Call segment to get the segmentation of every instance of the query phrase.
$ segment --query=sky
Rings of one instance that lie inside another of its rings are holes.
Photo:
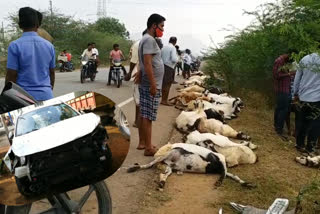
[[[153,13],[158,13],[162,15],[166,18],[163,43],[167,45],[169,36],[177,36],[178,40],[178,45],[183,49],[189,48],[194,53],[198,54],[203,50],[213,45],[212,41],[216,44],[222,43],[228,35],[233,33],[222,29],[226,28],[231,29],[242,29],[249,25],[254,17],[242,14],[244,10],[253,11],[261,4],[269,2],[276,2],[276,0],[160,0],[156,1],[152,0],[106,0],[106,10],[107,16],[111,16],[120,20],[126,27],[130,33],[131,39],[136,40],[141,37],[141,33],[146,27],[146,23],[149,16]],[[97,18],[97,5],[98,0],[52,0],[53,8],[63,14],[72,16],[76,19],[81,19],[90,22],[94,22]],[[29,6],[41,10],[49,9],[49,0],[0,0],[0,20],[5,25],[8,23],[6,18],[9,13],[16,13],[20,7]]]

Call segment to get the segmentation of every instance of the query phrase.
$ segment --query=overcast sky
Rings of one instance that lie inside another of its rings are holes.
[[[165,23],[165,29],[163,43],[167,44],[168,37],[175,35],[178,37],[178,42],[183,49],[188,48],[198,53],[201,49],[210,45],[210,35],[215,43],[219,43],[224,41],[224,37],[231,33],[221,29],[234,27],[238,29],[242,29],[249,25],[253,18],[243,14],[243,10],[253,11],[261,4],[268,2],[274,2],[277,0],[157,0],[106,0],[107,4],[107,15],[119,19],[126,27],[134,40],[139,38],[143,30],[145,29],[148,16],[153,13],[158,13],[164,16],[167,20]],[[52,0],[55,9],[64,14],[73,16],[77,19],[87,20],[92,22],[96,20],[97,6],[98,0]],[[28,6],[42,10],[49,8],[49,0],[0,0],[0,20],[6,24],[6,18],[9,13],[17,12],[20,7]]]

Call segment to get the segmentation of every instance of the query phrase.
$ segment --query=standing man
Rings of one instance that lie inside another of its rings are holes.
[[[155,39],[155,37],[161,38],[163,34],[164,28],[164,24],[165,18],[158,14],[153,14],[148,18],[147,25],[147,33],[143,37],[139,45],[139,61],[140,69],[139,73],[140,81],[139,91],[140,95],[140,111],[141,125],[139,128],[139,143],[138,148],[141,149],[145,148],[144,155],[147,156],[153,156],[156,152],[156,148],[151,144],[152,134],[152,121],[156,121],[157,112],[161,95],[161,91],[164,72],[164,65],[161,56],[161,51]]]
[[[295,77],[294,84],[294,91],[295,101],[300,101],[299,105],[297,105],[297,111],[296,138],[296,147],[298,151],[305,151],[309,153],[313,153],[319,137],[320,135],[320,74],[319,70],[320,68],[320,57],[317,53],[313,53],[306,56],[300,61],[298,69]],[[305,148],[305,139],[307,135],[307,143]]]
[[[288,141],[288,137],[284,135],[283,130],[285,121],[287,117],[292,97],[291,95],[290,86],[291,80],[291,76],[296,74],[293,72],[289,72],[289,64],[293,62],[288,54],[283,54],[276,59],[273,68],[273,73],[274,89],[276,97],[276,106],[274,114],[274,126],[276,133],[280,136],[282,140]]]
[[[190,73],[192,60],[191,55],[190,57],[191,52],[188,48],[187,50],[186,48],[183,60],[184,63],[183,68],[183,72],[182,72],[184,79],[189,79],[191,75]]]
[[[42,18],[42,14],[30,7],[25,7],[19,9],[19,26],[23,31],[22,37],[10,43],[8,49],[7,68],[7,72],[5,81],[6,83],[10,81],[17,83],[21,87],[29,93],[38,101],[44,101],[53,98],[53,94],[52,91],[54,86],[55,76],[54,67],[55,69],[55,50],[52,44],[38,35],[37,30],[41,24]]]
[[[138,62],[139,64],[138,52],[140,40],[138,40],[131,46],[129,55],[130,61],[130,68],[129,73],[125,76],[124,80],[127,81],[131,80],[132,74],[135,76],[138,70]],[[139,127],[140,123],[140,119],[139,116],[140,112],[139,107],[139,85],[135,83],[134,82],[133,91],[133,96],[136,107],[135,120],[134,124],[132,125],[135,127]]]
[[[168,102],[168,98],[171,86],[174,81],[175,71],[175,66],[178,61],[177,51],[176,50],[175,46],[177,42],[177,38],[175,37],[170,37],[169,41],[169,45],[163,47],[161,51],[161,54],[164,65],[164,71],[165,69],[162,85],[162,97],[161,104],[164,105],[170,106],[172,105]]]

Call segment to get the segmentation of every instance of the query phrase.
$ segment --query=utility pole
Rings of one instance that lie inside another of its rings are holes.
[[[1,30],[3,42],[4,42],[5,38],[4,25],[2,20],[2,26]]]
[[[97,16],[98,20],[100,18],[106,17],[107,13],[106,15],[106,0],[98,0],[97,11]]]
[[[52,0],[49,0],[49,3],[50,7],[49,5],[51,16],[52,19],[53,15],[53,11]]]

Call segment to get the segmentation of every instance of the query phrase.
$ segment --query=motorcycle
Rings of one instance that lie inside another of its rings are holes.
[[[195,72],[198,71],[200,67],[200,63],[202,63],[198,60],[194,60],[194,62],[193,60],[190,66],[191,66],[191,72]]]
[[[46,196],[48,200],[52,207],[45,211],[40,212],[42,213],[80,213],[82,208],[88,200],[90,195],[93,193],[95,193],[97,199],[98,207],[98,214],[108,214],[112,213],[112,206],[111,197],[108,188],[104,182],[105,181],[101,181],[87,186],[88,190],[81,194],[77,194],[77,199],[71,199],[76,194],[71,194],[66,192],[57,194],[49,195]],[[0,114],[1,114],[34,104],[37,104],[37,101],[33,99],[34,98],[21,88],[15,84],[10,82],[6,84],[0,96]],[[31,209],[32,203],[40,199],[41,198],[37,198],[33,199],[31,197],[28,201],[22,202],[23,201],[18,202],[17,206],[8,205],[4,205],[0,204],[0,213],[6,214],[17,213],[21,214],[25,214],[29,213]],[[7,192],[2,192],[3,195]],[[11,192],[10,194],[16,194]],[[119,115],[123,117],[123,115]],[[80,197],[80,201],[78,198]]]
[[[111,79],[110,81],[109,79],[108,82],[109,85],[111,82],[111,80],[114,82],[118,89],[121,86],[123,78],[122,74],[121,76],[122,62],[120,61],[114,61],[113,59],[112,63],[113,65],[113,69],[109,72],[111,72]]]
[[[81,70],[80,79],[81,83],[84,83],[87,78],[90,78],[91,81],[94,81],[96,76],[96,68],[95,61],[94,59],[90,59],[86,56],[81,58],[82,69]],[[94,53],[93,56],[95,55]]]
[[[58,67],[61,73],[62,72],[71,72],[73,69],[74,71],[74,67],[72,63],[67,60],[67,56],[59,55],[58,58]]]

